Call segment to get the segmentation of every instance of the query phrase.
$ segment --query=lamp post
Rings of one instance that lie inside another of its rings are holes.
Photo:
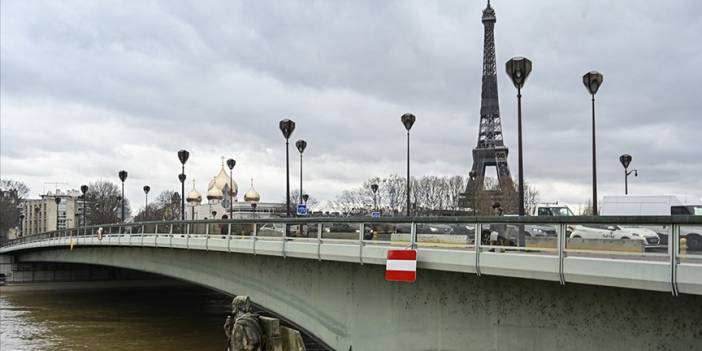
[[[181,183],[181,220],[185,221],[185,203],[184,186],[184,182],[186,178],[184,170],[184,166],[187,161],[189,157],[189,151],[182,149],[177,152],[177,154],[182,166],[182,171],[180,175],[179,174],[179,179]]]
[[[81,185],[80,189],[82,193],[82,203],[83,201],[82,208],[82,226],[86,226],[86,194],[88,189],[88,185]]]
[[[303,153],[306,148],[307,144],[308,143],[304,140],[301,139],[296,141],[295,145],[298,150],[300,154],[300,203],[302,203],[303,185],[303,164],[302,166],[303,158]]]
[[[286,216],[290,217],[290,188],[289,165],[289,139],[293,132],[295,128],[295,122],[289,119],[284,119],[279,122],[279,127],[286,141]]]
[[[373,210],[376,211],[377,211],[377,198],[378,184],[375,183],[370,186],[373,193],[374,205]]]
[[[410,113],[406,113],[401,116],[401,121],[405,127],[407,132],[407,169],[406,192],[406,199],[407,203],[406,208],[407,208],[406,213],[409,218],[411,214],[410,195],[410,131],[416,119],[415,115]]]
[[[118,174],[120,181],[121,179],[122,186],[121,199],[120,197],[121,205],[121,221],[125,223],[125,214],[124,193],[124,183],[127,178],[128,174],[126,170],[120,170]]]
[[[469,177],[471,181],[472,187],[472,201],[473,215],[476,216],[477,214],[476,208],[477,204],[476,197],[477,196],[476,191],[476,181],[477,173],[474,169],[469,172]]]
[[[634,173],[634,176],[637,177],[639,172],[635,169],[631,171],[628,171],[628,168],[632,160],[632,156],[628,154],[624,154],[619,157],[619,159],[624,168],[625,178],[625,195],[628,195],[628,176],[632,173]]]
[[[230,158],[226,161],[227,165],[230,170],[230,175],[229,192],[228,197],[229,195],[229,218],[232,219],[233,217],[233,169],[236,165],[236,161],[235,160]]]
[[[58,197],[55,197],[56,211],[56,229],[58,232],[59,228],[59,205],[61,201],[60,197],[56,196]]]
[[[146,185],[143,188],[143,190],[145,194],[145,214],[144,218],[147,222],[148,220],[148,194],[150,191],[150,186]]]
[[[521,101],[521,89],[532,69],[532,63],[529,59],[522,57],[515,57],[506,62],[506,70],[514,85],[517,89],[518,111],[518,166],[519,178],[518,182],[519,202],[519,216],[525,216],[524,199],[523,155],[522,140],[522,124]],[[521,240],[521,232],[520,234],[520,242]]]
[[[19,217],[20,221],[19,222],[19,227],[20,235],[18,236],[23,236],[23,230],[24,224],[23,226],[23,221],[25,217],[25,215],[24,214],[20,214]]]
[[[603,81],[603,75],[596,71],[587,72],[583,77],[583,82],[586,88],[591,95],[592,113],[592,151],[593,191],[593,215],[598,215],[597,202],[597,183],[596,160],[596,139],[595,116],[595,95]]]

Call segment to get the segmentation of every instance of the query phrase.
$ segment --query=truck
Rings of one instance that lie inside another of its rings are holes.
[[[698,197],[690,195],[609,195],[603,197],[600,213],[600,215],[611,216],[656,216],[685,215],[702,216],[702,200]],[[680,238],[686,238],[688,250],[698,251],[702,250],[702,226],[682,226],[680,232]],[[667,243],[667,234],[668,228],[665,226],[650,227],[650,229],[657,231],[662,240],[661,243]]]

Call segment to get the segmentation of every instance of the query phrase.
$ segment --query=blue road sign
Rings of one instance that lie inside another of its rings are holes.
[[[379,218],[381,217],[381,213],[378,211],[375,211],[371,212],[371,217],[374,218]]]
[[[308,210],[306,206],[307,205],[303,203],[301,204],[297,204],[297,215],[300,216],[304,216],[308,215]]]

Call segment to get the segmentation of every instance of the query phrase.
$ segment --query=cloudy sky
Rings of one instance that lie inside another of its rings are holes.
[[[305,191],[322,200],[332,199],[342,190],[355,187],[368,177],[405,172],[405,140],[400,115],[410,111],[418,117],[412,132],[412,174],[467,175],[472,162],[471,155],[478,134],[483,28],[480,20],[483,1],[10,1],[0,2],[1,116],[1,176],[27,182],[35,196],[54,187],[49,182],[66,182],[71,189],[98,178],[116,181],[119,169],[128,170],[127,195],[135,201],[142,198],[141,186],[150,184],[154,192],[179,188],[177,149],[185,148],[192,152],[185,171],[204,194],[206,183],[219,171],[221,156],[236,158],[235,179],[244,193],[252,177],[265,202],[284,199],[284,140],[277,126],[280,119],[289,117],[298,123],[291,141],[304,137],[309,143],[305,156]],[[699,37],[702,32],[702,5],[697,1],[542,1],[496,0],[496,40],[501,113],[512,173],[516,178],[516,93],[504,71],[504,61],[519,55],[531,58],[535,66],[523,92],[525,178],[540,191],[542,200],[584,204],[591,194],[590,99],[580,79],[585,72],[595,69],[604,73],[604,82],[597,96],[599,195],[623,193],[623,171],[617,156],[629,152],[640,177],[629,180],[631,193],[702,193],[702,94],[702,51]],[[292,182],[297,183],[297,151],[292,153]]]

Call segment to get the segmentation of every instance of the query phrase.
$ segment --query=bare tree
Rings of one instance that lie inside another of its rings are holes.
[[[119,188],[116,184],[102,180],[98,180],[89,184],[89,190],[86,194],[86,198],[88,210],[86,218],[89,224],[102,224],[119,223],[121,214],[121,192]],[[130,205],[128,199],[125,199],[125,216],[128,217],[130,212]]]
[[[0,238],[6,238],[9,229],[19,225],[19,221],[20,211],[19,206],[29,194],[30,190],[29,187],[22,182],[8,179],[0,179]]]

